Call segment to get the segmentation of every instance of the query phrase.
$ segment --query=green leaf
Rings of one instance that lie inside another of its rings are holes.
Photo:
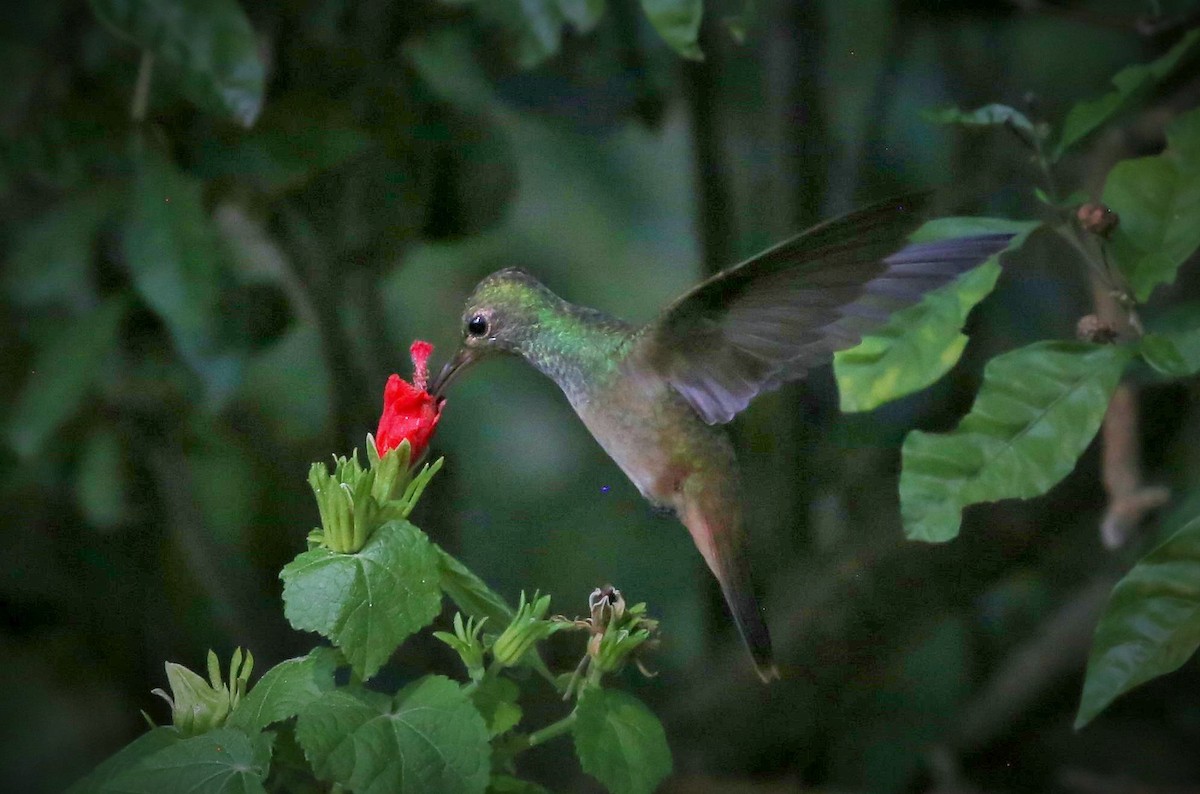
[[[1116,263],[1127,279],[1138,301],[1145,301],[1157,285],[1173,281],[1178,267],[1200,247],[1200,224],[1195,221],[1200,215],[1200,110],[1194,110],[1175,119],[1167,128],[1167,148],[1161,155],[1121,161],[1108,174],[1103,196],[1104,203],[1118,214],[1120,221],[1111,238],[1111,250]]]
[[[641,0],[642,9],[659,35],[682,57],[694,60],[703,60],[703,54],[698,44],[698,38],[703,11],[703,0]]]
[[[240,730],[221,728],[187,739],[181,740],[145,757],[133,767],[113,777],[101,790],[115,794],[156,794],[179,791],[189,794],[258,794],[265,791],[263,784],[269,770],[272,738],[270,734],[261,734],[252,739]]]
[[[93,292],[91,269],[95,237],[102,224],[112,214],[122,196],[117,190],[100,189],[70,198],[29,224],[16,230],[17,236],[3,276],[7,292],[16,304],[33,309],[65,304],[82,309]]]
[[[482,793],[487,785],[490,769],[490,750],[487,729],[481,716],[457,684],[442,676],[426,676],[405,687],[393,699],[356,697],[347,691],[327,692],[301,712],[295,733],[319,779],[337,782],[358,794],[423,794],[427,792]]]
[[[406,42],[403,48],[404,55],[412,64],[422,79],[439,98],[458,107],[482,113],[490,108],[495,92],[487,75],[479,63],[469,37],[459,28],[444,28],[432,32],[428,35],[414,38]]]
[[[671,772],[672,759],[663,728],[657,717],[643,704],[632,696],[619,691],[593,687],[584,689],[579,698],[576,723],[573,728],[576,751],[584,771],[596,778],[614,794],[649,794]]]
[[[1194,518],[1135,565],[1115,587],[1097,628],[1087,668],[1081,702],[1075,725],[1079,728],[1088,723],[1117,697],[1154,678],[1175,670],[1191,657],[1200,645],[1200,518]]]
[[[407,521],[391,521],[380,527],[357,554],[338,554],[321,547],[302,553],[282,570],[285,616],[295,629],[319,632],[340,648],[356,673],[365,680],[375,674],[408,636],[429,624],[441,609],[438,556],[425,534]]]
[[[1112,81],[1116,90],[1091,101],[1078,103],[1071,109],[1063,123],[1062,136],[1053,153],[1053,158],[1057,159],[1111,118],[1145,96],[1158,83],[1195,55],[1200,37],[1200,28],[1189,32],[1166,54],[1154,62],[1127,67],[1115,75]]]
[[[605,0],[557,0],[559,8],[564,18],[581,34],[590,32],[598,23],[602,16],[605,9]]]
[[[287,660],[278,664],[262,676],[230,716],[226,725],[244,730],[249,733],[258,733],[274,723],[294,716],[311,702],[334,687],[335,651],[328,648],[316,648],[306,656]]]
[[[38,351],[29,376],[11,412],[5,435],[13,449],[24,458],[37,453],[58,429],[75,414],[88,396],[104,370],[108,354],[117,346],[119,327],[128,305],[122,298],[113,298],[91,311],[66,324]]]
[[[1042,342],[996,357],[985,367],[983,384],[971,410],[954,431],[942,435],[913,431],[902,446],[902,469],[899,488],[905,533],[910,539],[939,542],[953,538],[959,532],[962,509],[967,505],[1009,498],[1029,498],[1046,492],[1073,470],[1077,460],[1097,432],[1119,378],[1132,353],[1128,348],[1073,342]]]
[[[247,18],[237,0],[90,0],[91,7],[99,19],[116,32],[156,56],[159,61],[179,70],[182,76],[182,87],[188,98],[201,108],[234,118],[249,128],[254,122],[262,106],[264,90],[264,68],[258,53],[258,42]]]
[[[487,794],[550,794],[549,790],[535,783],[523,780],[507,775],[497,775],[492,778],[487,790]]]
[[[176,345],[189,365],[205,379],[211,400],[219,402],[238,380],[238,362],[218,353],[219,305],[225,257],[202,203],[203,184],[179,171],[161,152],[139,140],[134,142],[136,169],[133,203],[124,236],[125,260],[138,293],[167,326]]]
[[[91,524],[102,529],[109,529],[118,525],[125,519],[127,512],[128,479],[120,437],[111,427],[101,426],[91,433],[82,451],[74,484],[76,497],[81,510]]]
[[[481,680],[470,693],[470,699],[485,720],[490,736],[497,736],[513,728],[519,723],[522,716],[522,710],[516,701],[520,693],[518,686],[511,680],[500,677],[492,677]]]
[[[157,727],[143,734],[100,764],[86,777],[76,783],[67,790],[67,794],[87,794],[114,790],[109,785],[111,780],[134,768],[144,759],[181,740],[179,732],[170,727]]]
[[[834,353],[834,370],[840,393],[840,407],[845,412],[866,411],[924,388],[939,379],[959,360],[968,340],[961,330],[971,309],[991,292],[1001,272],[998,253],[977,267],[961,275],[954,281],[928,294],[917,304],[895,314],[883,327],[868,335],[855,347]],[[1020,247],[1039,223],[991,218],[944,218],[927,223],[912,236],[913,243],[1008,231],[1015,235],[1005,250],[1009,252]]]
[[[1147,333],[1140,341],[1140,353],[1145,361],[1162,374],[1176,378],[1187,377],[1200,372],[1200,327],[1187,330],[1170,332]]]
[[[1009,106],[1001,104],[989,104],[972,111],[963,111],[955,107],[925,110],[920,114],[924,119],[932,123],[944,125],[958,125],[970,127],[1009,126],[1027,135],[1031,140],[1039,136],[1039,132],[1025,114]]]
[[[433,547],[437,553],[441,587],[461,611],[468,616],[479,619],[488,618],[497,630],[509,623],[516,614],[511,606],[468,568],[438,545],[433,543]]]

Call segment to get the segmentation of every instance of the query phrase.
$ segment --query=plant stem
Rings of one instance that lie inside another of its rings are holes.
[[[155,59],[154,55],[148,50],[143,50],[139,66],[131,107],[131,116],[134,121],[139,124],[144,121],[148,107],[149,93]]]
[[[570,713],[561,719],[539,730],[529,734],[526,741],[528,747],[533,747],[557,737],[570,731],[577,719],[577,710],[573,709]]]

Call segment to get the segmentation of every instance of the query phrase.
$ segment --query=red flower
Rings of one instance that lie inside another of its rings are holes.
[[[443,401],[427,392],[428,372],[428,359],[432,351],[432,344],[417,340],[410,346],[410,353],[414,365],[413,384],[407,383],[396,374],[390,375],[385,389],[383,410],[375,437],[376,449],[381,458],[390,450],[400,445],[404,440],[408,440],[411,448],[411,460],[415,462],[425,450],[434,432],[440,416]]]

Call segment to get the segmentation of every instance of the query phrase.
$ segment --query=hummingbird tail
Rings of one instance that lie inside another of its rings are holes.
[[[693,475],[687,482],[680,496],[678,514],[719,583],[737,628],[753,660],[760,679],[766,684],[780,677],[774,662],[770,635],[752,586],[746,540],[741,527],[738,494],[722,493],[726,489],[714,488],[712,483],[701,485]]]

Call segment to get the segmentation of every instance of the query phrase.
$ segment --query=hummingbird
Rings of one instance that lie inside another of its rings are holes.
[[[704,281],[668,305],[654,321],[640,326],[562,299],[525,270],[513,267],[500,270],[480,280],[465,302],[461,345],[439,374],[431,390],[440,397],[448,385],[471,364],[491,354],[518,355],[557,384],[590,433],[651,504],[675,513],[715,577],[759,676],[765,683],[778,677],[769,631],[752,585],[738,468],[732,443],[720,425],[727,423],[757,396],[830,361],[833,353],[856,345],[864,334],[884,324],[891,315],[1004,249],[1012,235],[991,234],[912,244],[906,239],[924,220],[930,195],[919,194],[882,202],[814,227]]]

